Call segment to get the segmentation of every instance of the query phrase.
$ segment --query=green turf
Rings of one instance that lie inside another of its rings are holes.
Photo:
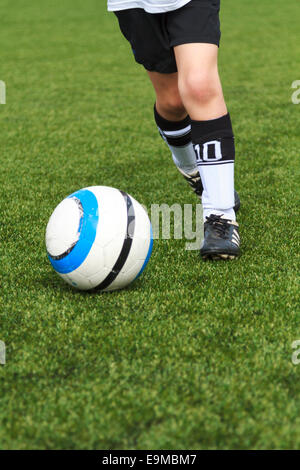
[[[300,339],[299,282],[299,129],[300,106],[291,104],[292,82],[298,78],[300,0],[227,0],[223,2],[220,65],[225,94],[233,118],[237,147],[236,184],[243,202],[239,218],[243,243],[243,258],[229,263],[203,263],[196,252],[186,252],[184,240],[156,240],[151,261],[144,275],[128,289],[111,294],[89,294],[73,291],[54,273],[45,255],[44,231],[51,212],[64,196],[82,187],[99,184],[115,186],[130,193],[144,205],[197,202],[177,173],[167,150],[156,131],[152,117],[153,92],[142,68],[135,65],[126,41],[120,36],[114,15],[106,13],[104,0],[1,1],[0,9],[1,79],[7,83],[7,105],[0,105],[1,295],[0,339],[7,344],[7,364],[0,367],[0,448],[5,449],[111,449],[300,448],[300,366],[291,364],[292,340]]]

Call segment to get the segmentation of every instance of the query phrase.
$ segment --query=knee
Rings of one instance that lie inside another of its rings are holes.
[[[200,104],[208,103],[221,93],[221,89],[218,80],[208,74],[195,73],[191,73],[179,81],[179,86],[180,92],[182,97],[184,101],[187,100],[197,102]]]

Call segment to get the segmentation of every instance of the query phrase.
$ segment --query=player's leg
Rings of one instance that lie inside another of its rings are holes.
[[[180,121],[186,119],[187,115],[187,112],[183,104],[178,88],[178,73],[161,73],[153,71],[147,71],[154,88],[156,96],[156,101],[155,106],[158,113],[160,115],[165,119],[169,121]]]
[[[196,195],[201,198],[202,196],[203,188],[197,164],[191,137],[191,121],[182,102],[178,87],[178,73],[165,74],[161,73],[147,71],[153,85],[156,95],[156,102],[154,108],[154,117],[160,133],[171,151],[174,163],[180,172],[187,181]],[[238,195],[235,191],[235,203],[234,210],[238,211],[240,203]]]
[[[189,111],[191,119],[204,121],[216,119],[228,113],[224,98],[218,71],[218,48],[215,44],[197,43],[186,44],[178,45],[174,49],[178,71],[178,86],[180,95],[185,105]]]
[[[191,138],[191,124],[190,119],[183,104],[178,88],[178,74],[174,73],[166,74],[147,71],[153,85],[156,95],[156,100],[154,108],[154,118],[161,135],[167,144],[171,152],[173,160],[177,168],[189,183],[196,194],[201,197],[202,193],[202,185],[196,162],[196,158]]]
[[[138,8],[116,12],[122,32],[131,45],[136,61],[144,66],[147,71],[163,74],[171,74],[177,72],[177,67],[173,47],[192,42],[190,38],[194,35],[196,44],[204,42],[218,44],[219,35],[218,20],[218,0],[191,0],[186,6],[165,14],[149,14]],[[176,105],[170,115],[165,113],[166,119],[157,112],[155,116],[159,127],[163,130],[167,123],[173,126],[177,123],[173,133],[173,128],[164,130],[174,137],[180,130],[180,140],[183,136],[183,122],[169,119],[175,116],[179,119],[178,106]],[[206,206],[211,212],[220,208],[216,205],[208,201],[212,194],[209,188],[206,192]],[[172,147],[177,147],[175,157],[178,163],[180,159],[178,149],[183,146],[174,145],[174,138]],[[181,95],[184,106],[188,113],[189,102],[185,105],[186,96]],[[204,142],[204,147],[209,157],[208,142]],[[190,141],[188,155],[192,155]],[[162,104],[160,111],[164,113]],[[186,155],[182,155],[184,160]]]
[[[178,89],[177,67],[174,52],[170,45],[169,34],[166,28],[168,18],[165,14],[159,15],[152,15],[147,13],[142,9],[137,8],[116,12],[121,31],[131,45],[135,59],[138,63],[143,65],[148,72],[156,93],[155,119],[162,136],[169,146],[175,164],[197,195],[201,197],[203,189],[199,173],[191,140],[190,120],[183,105]],[[177,25],[174,30],[178,30]]]
[[[204,247],[201,251],[203,256],[213,255],[211,256],[233,257],[239,255],[239,241],[238,226],[235,222],[234,199],[234,165],[235,155],[234,138],[229,114],[224,99],[218,71],[218,45],[203,43],[180,44],[174,48],[178,71],[178,82],[179,92],[185,107],[191,118],[191,125],[192,139],[196,154],[197,162],[203,186],[202,202],[204,211],[204,216],[207,221]]]
[[[165,14],[150,15],[140,8],[116,12],[121,31],[131,45],[136,62],[144,66],[148,73],[154,87],[156,95],[156,102],[154,112],[155,120],[161,135],[169,146],[176,166],[193,187],[194,191],[199,190],[196,194],[202,195],[201,181],[197,167],[195,155],[191,140],[190,120],[184,107],[178,89],[178,80],[177,69],[174,52],[169,43],[168,34],[165,28],[166,20]]]

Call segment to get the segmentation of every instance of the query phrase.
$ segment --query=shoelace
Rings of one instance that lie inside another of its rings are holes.
[[[221,215],[220,215],[211,214],[209,217],[206,217],[206,224],[213,226],[214,226],[215,229],[217,233],[220,237],[225,238],[227,230],[229,228],[227,223],[224,219],[223,220]]]

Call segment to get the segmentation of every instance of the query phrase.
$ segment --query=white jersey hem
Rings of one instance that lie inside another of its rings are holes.
[[[144,10],[149,13],[162,13],[178,9],[182,7],[192,0],[174,0],[173,2],[167,1],[163,4],[158,5],[154,5],[149,2],[145,1],[141,2],[142,1],[121,0],[111,5],[108,4],[108,11],[118,11],[130,9],[135,8],[140,8]],[[142,2],[142,7],[141,5]]]

